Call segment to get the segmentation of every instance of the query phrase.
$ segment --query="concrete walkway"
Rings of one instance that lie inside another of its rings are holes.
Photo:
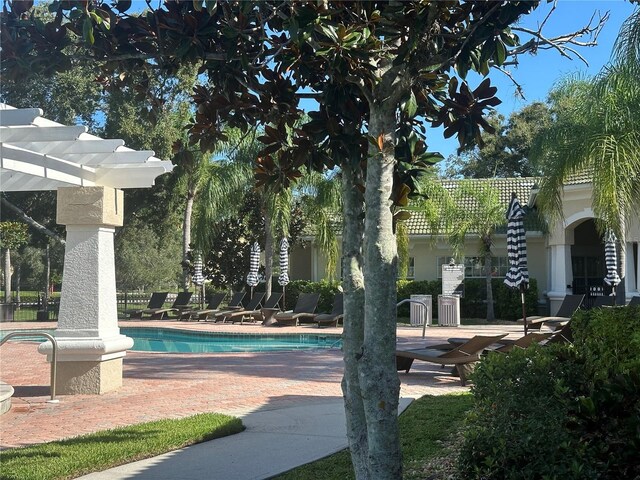
[[[155,457],[80,477],[86,480],[122,480],[126,479],[149,480],[199,480],[203,479],[220,480],[250,480],[267,479],[301,465],[317,460],[346,448],[347,442],[343,401],[332,401],[324,403],[251,413],[242,418],[246,430],[238,434],[206,442]],[[401,399],[400,411],[404,410],[413,399]]]
[[[36,348],[37,344],[17,341],[4,344],[0,357],[0,369],[3,381],[15,388],[11,410],[0,418],[0,450],[52,441],[118,427],[167,418],[181,418],[204,412],[224,413],[242,418],[247,430],[237,435],[212,441],[86,477],[107,479],[126,478],[173,479],[208,478],[233,479],[265,478],[325,456],[346,447],[341,381],[343,368],[342,353],[339,349],[281,352],[198,354],[128,352],[124,362],[124,384],[119,390],[102,395],[61,396],[58,404],[48,404],[50,366]],[[434,364],[419,361],[408,374],[400,372],[401,387],[400,396],[406,399],[468,391],[450,371]],[[522,326],[512,324],[458,327],[436,327],[427,329],[427,338],[421,338],[422,328],[398,327],[398,348],[422,348],[426,344],[442,343],[449,337],[470,337],[476,334],[491,335],[508,332],[513,339],[521,336]],[[218,331],[238,333],[266,333],[270,330],[254,325],[211,324],[161,321],[146,322],[121,322],[121,326],[157,326],[203,331]],[[282,327],[277,333],[341,333],[341,329],[296,327]],[[55,328],[55,323],[24,323],[0,324],[0,330],[20,328]]]

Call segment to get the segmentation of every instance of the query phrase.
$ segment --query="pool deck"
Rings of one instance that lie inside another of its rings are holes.
[[[240,416],[292,407],[324,404],[329,401],[341,400],[342,353],[339,349],[283,352],[195,354],[128,352],[124,360],[124,384],[119,390],[102,395],[59,396],[60,404],[49,404],[49,365],[33,344],[17,340],[3,345],[0,354],[0,378],[15,388],[11,410],[0,417],[0,448],[12,448],[67,438],[106,429],[166,418],[179,418],[203,412],[216,412]],[[422,327],[399,326],[397,332],[399,348],[418,348],[426,344],[441,343],[450,337],[469,337],[475,334],[509,333],[510,339],[522,336],[522,326],[509,324],[455,327],[429,327],[425,339],[421,338]],[[461,387],[457,378],[449,375],[449,369],[417,361],[409,374],[400,373],[402,398],[467,391],[468,387]],[[242,333],[310,333],[341,334],[342,328],[318,328],[311,326],[268,328],[255,324],[217,324],[201,322],[146,321],[121,321],[119,326],[180,328],[191,330]],[[0,330],[24,328],[35,329],[55,329],[56,322],[0,323]]]

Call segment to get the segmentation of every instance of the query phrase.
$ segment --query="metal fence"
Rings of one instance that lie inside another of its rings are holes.
[[[29,294],[20,294],[20,301],[14,291],[12,297],[12,301],[10,304],[0,303],[0,321],[15,321],[19,322],[30,321],[57,321],[60,301],[60,296],[50,297],[46,305],[44,294],[35,295]],[[147,292],[117,292],[117,310],[118,318],[122,319],[126,317],[125,311],[135,309],[142,309],[146,307],[149,301],[151,294]],[[165,302],[165,306],[170,307],[173,303],[178,293],[169,293]],[[199,299],[198,295],[194,295],[192,301],[194,305],[198,303]]]

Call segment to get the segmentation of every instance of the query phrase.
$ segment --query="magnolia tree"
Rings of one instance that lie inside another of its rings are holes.
[[[286,189],[307,169],[321,171],[340,167],[343,192],[343,286],[345,294],[344,371],[343,386],[349,444],[357,479],[394,479],[402,476],[397,416],[400,383],[395,364],[397,255],[394,229],[396,221],[408,217],[402,207],[418,192],[416,178],[442,157],[427,150],[425,124],[443,125],[445,137],[456,136],[462,147],[481,139],[481,130],[493,131],[482,115],[500,102],[488,78],[473,88],[464,80],[470,70],[486,76],[491,67],[502,68],[517,61],[518,55],[551,47],[568,56],[576,44],[587,44],[579,38],[599,31],[602,22],[556,38],[511,25],[538,6],[538,2],[391,1],[387,2],[209,1],[167,2],[140,15],[128,13],[131,1],[54,2],[55,21],[45,24],[30,19],[27,2],[10,2],[2,17],[2,74],[17,77],[35,70],[66,68],[70,62],[88,62],[101,69],[105,87],[135,71],[138,76],[174,72],[184,63],[198,64],[202,82],[194,91],[195,116],[189,126],[190,142],[210,151],[225,138],[224,127],[264,127],[263,148],[256,161],[255,184]],[[308,119],[303,120],[303,99]]]

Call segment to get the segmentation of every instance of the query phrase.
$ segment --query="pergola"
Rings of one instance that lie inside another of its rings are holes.
[[[57,222],[66,225],[65,257],[59,317],[56,339],[58,344],[58,362],[57,391],[64,394],[87,393],[105,393],[122,385],[122,360],[133,341],[120,333],[117,323],[117,312],[113,236],[116,226],[122,226],[123,212],[123,189],[151,187],[156,177],[173,169],[171,162],[158,160],[152,151],[135,151],[124,146],[124,140],[104,139],[88,134],[85,126],[66,126],[41,117],[43,111],[37,108],[18,109],[0,103],[0,191],[26,191],[57,190]],[[39,347],[40,353],[51,354],[51,345],[46,343]]]

